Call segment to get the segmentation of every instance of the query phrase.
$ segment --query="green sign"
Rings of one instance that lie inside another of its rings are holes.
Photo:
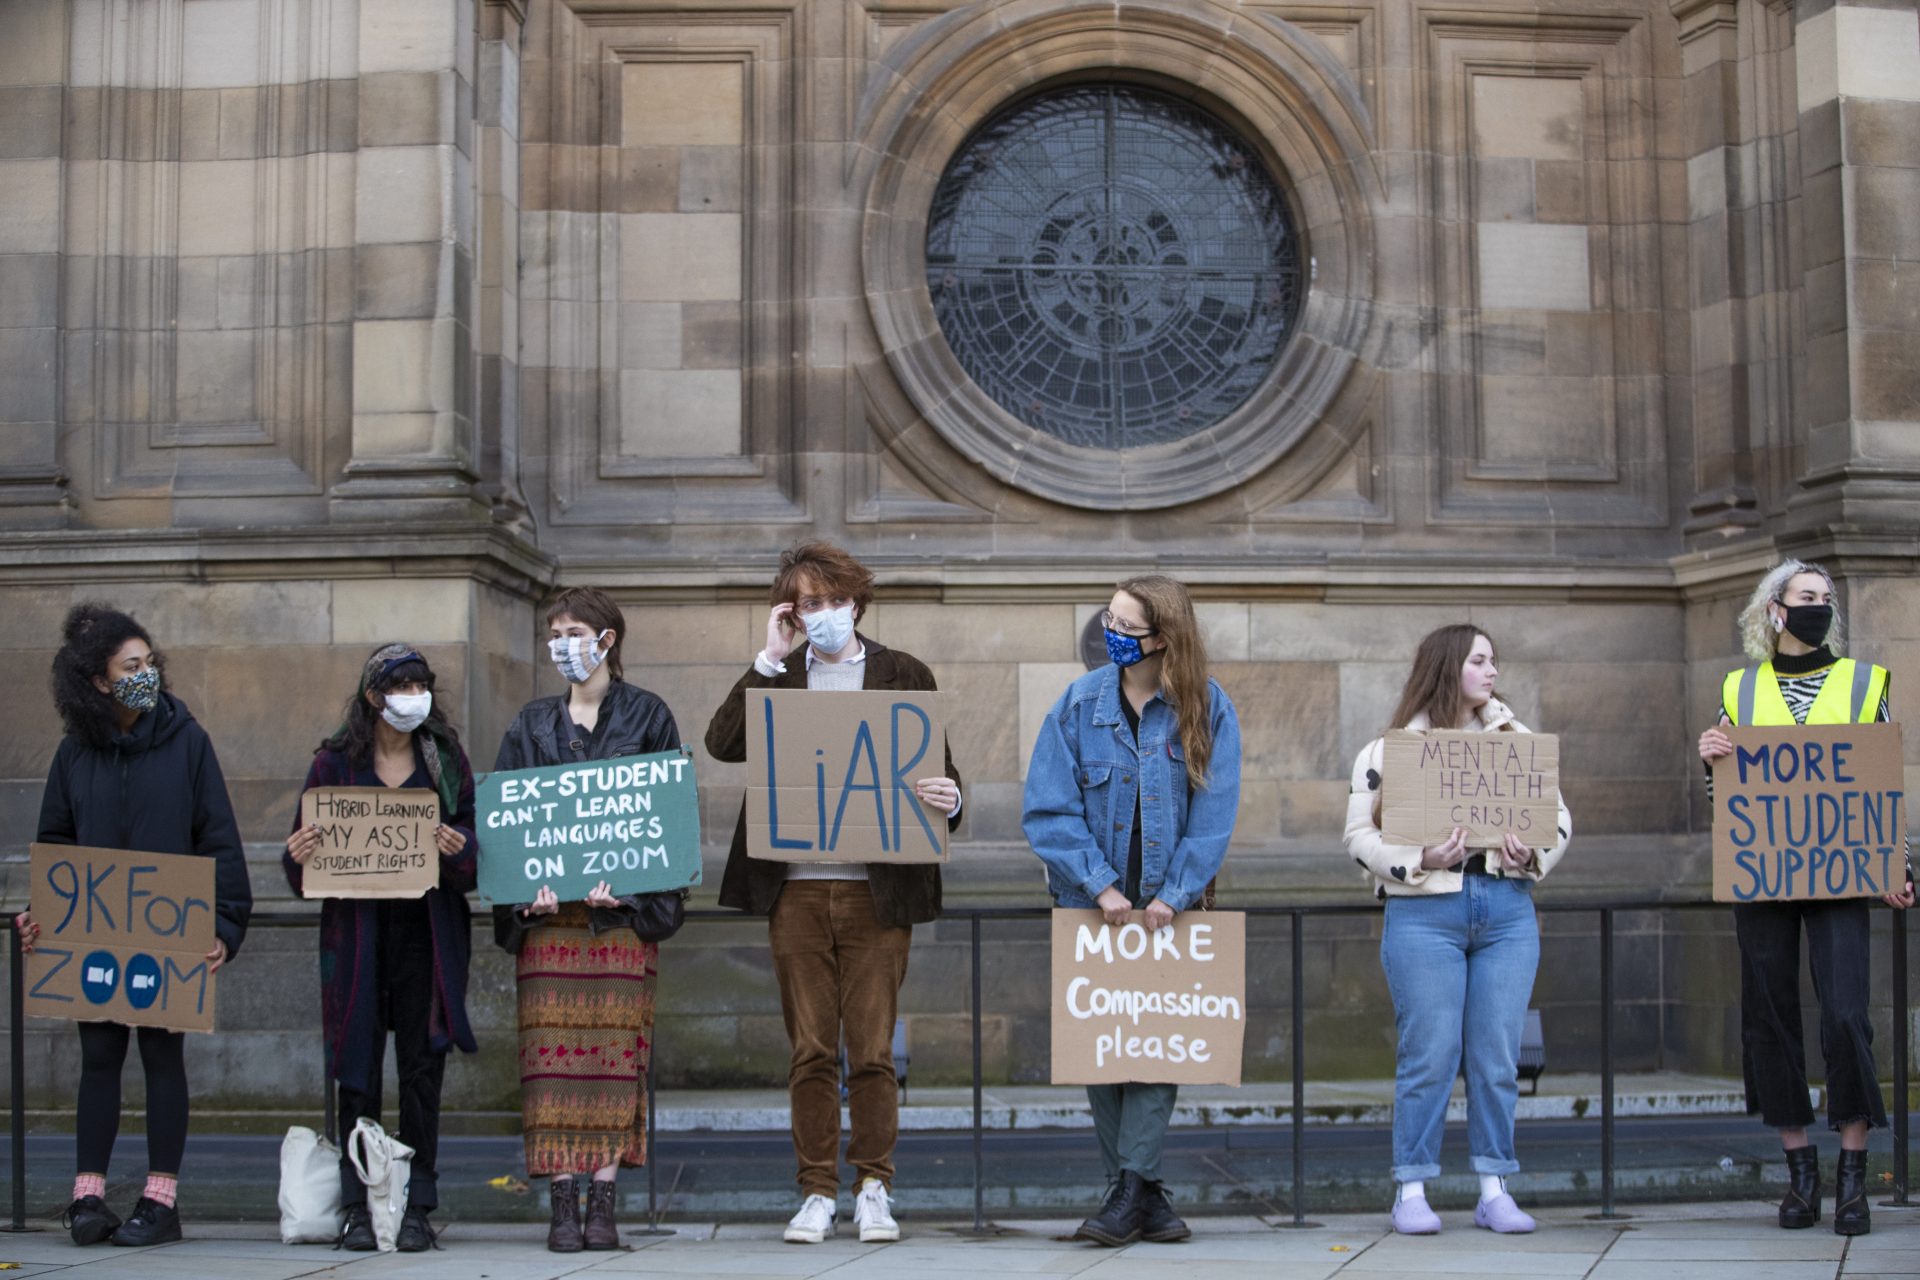
[[[475,781],[479,831],[479,897],[488,904],[529,904],[543,887],[551,887],[561,902],[580,901],[603,880],[616,895],[673,890],[701,883],[701,850],[698,802],[690,748],[678,751],[487,774]]]

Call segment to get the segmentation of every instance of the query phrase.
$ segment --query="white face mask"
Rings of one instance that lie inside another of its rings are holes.
[[[822,655],[836,654],[846,646],[854,632],[854,607],[850,605],[841,608],[821,610],[802,618],[811,646]]]
[[[559,672],[571,683],[584,683],[604,661],[604,655],[598,648],[599,643],[612,637],[611,629],[592,637],[575,635],[554,637],[549,640],[550,657]]]
[[[402,733],[410,733],[419,727],[427,718],[432,706],[432,692],[416,694],[387,694],[381,716],[392,728]]]

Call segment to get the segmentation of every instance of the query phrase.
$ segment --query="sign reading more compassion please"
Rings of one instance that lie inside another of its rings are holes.
[[[1465,829],[1468,847],[1499,848],[1510,831],[1529,848],[1551,847],[1558,839],[1558,739],[1554,735],[1513,732],[1430,731],[1422,733],[1398,730],[1386,734],[1383,755],[1382,832],[1387,842],[1424,847],[1444,843],[1455,829]]]
[[[911,863],[940,863],[948,860],[948,815],[917,797],[913,782],[945,775],[944,695],[933,692],[748,690],[746,735],[748,747],[747,850],[750,857],[768,860]]]
[[[336,787],[311,789],[301,797],[302,824],[321,831],[321,845],[308,859],[302,870],[302,898],[417,898],[439,883],[439,851],[433,836],[442,810],[438,793],[428,789],[353,788]]]
[[[1906,815],[1902,735],[1895,723],[1824,726],[1726,727],[1734,751],[1714,762],[1713,898],[1732,902],[1852,898],[1898,892],[1905,884]]]
[[[187,1031],[212,1031],[215,1013],[215,977],[205,957],[215,946],[215,862],[209,857],[154,854],[61,845],[33,844],[30,849],[29,911],[41,929],[40,940],[25,960],[26,1014],[82,1021],[106,1021]]]
[[[479,829],[478,894],[487,903],[522,905],[532,901],[542,887],[551,887],[561,902],[581,901],[603,880],[615,895],[672,891],[701,883],[701,853],[698,800],[691,751],[683,746],[675,751],[487,774],[475,781]]]
[[[1192,910],[1178,914],[1168,927],[1149,933],[1138,910],[1121,927],[1110,926],[1098,910],[1056,909],[1052,914],[1051,975],[1051,1082],[1059,1084],[1163,1083],[1239,1085],[1246,1018],[1245,917],[1242,913]]]

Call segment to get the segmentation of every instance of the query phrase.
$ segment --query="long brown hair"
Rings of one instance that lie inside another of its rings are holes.
[[[1205,647],[1189,592],[1182,583],[1162,575],[1144,575],[1121,581],[1115,589],[1138,599],[1145,613],[1144,622],[1162,638],[1166,647],[1162,653],[1160,675],[1162,693],[1175,711],[1189,782],[1195,789],[1207,788],[1212,739],[1210,716],[1211,704]]]
[[[1477,637],[1486,636],[1492,646],[1493,640],[1482,627],[1459,622],[1430,631],[1419,643],[1409,675],[1388,727],[1392,729],[1404,729],[1421,711],[1427,714],[1431,727],[1438,729],[1457,729],[1466,708],[1461,686],[1461,673]]]

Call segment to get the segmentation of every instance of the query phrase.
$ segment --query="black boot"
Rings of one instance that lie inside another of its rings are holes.
[[[121,1226],[121,1219],[108,1208],[99,1196],[90,1195],[75,1199],[63,1214],[63,1222],[75,1244],[83,1246],[95,1244],[107,1239]]]
[[[578,1190],[574,1178],[559,1178],[552,1180],[550,1189],[551,1219],[547,1245],[549,1251],[560,1253],[580,1252],[584,1246]]]
[[[618,1231],[614,1216],[616,1183],[595,1179],[589,1183],[583,1236],[585,1248],[591,1251],[615,1250],[620,1247]]]
[[[403,1219],[396,1235],[396,1249],[400,1252],[416,1253],[440,1248],[437,1242],[437,1234],[430,1225],[427,1210],[410,1205],[404,1211]]]
[[[1192,1236],[1188,1225],[1176,1215],[1165,1193],[1163,1182],[1144,1182],[1141,1218],[1141,1236],[1146,1241],[1156,1243],[1174,1243],[1187,1241]]]
[[[1821,1193],[1817,1149],[1811,1144],[1800,1148],[1785,1150],[1789,1185],[1778,1211],[1779,1227],[1786,1229],[1802,1229],[1811,1227],[1819,1222],[1821,1217]]]
[[[1867,1152],[1842,1149],[1837,1165],[1833,1228],[1836,1234],[1847,1236],[1866,1235],[1872,1230],[1866,1179]]]
[[[369,1209],[364,1202],[348,1204],[345,1210],[340,1235],[335,1245],[336,1249],[365,1252],[376,1250],[378,1246],[376,1236],[371,1223]]]
[[[116,1246],[139,1247],[180,1241],[182,1237],[177,1209],[142,1195],[129,1219],[112,1234],[111,1241]]]
[[[1092,1241],[1109,1247],[1120,1247],[1140,1240],[1142,1233],[1142,1213],[1146,1185],[1138,1172],[1124,1171],[1111,1185],[1106,1201],[1099,1213],[1083,1222],[1074,1235],[1075,1239]]]

